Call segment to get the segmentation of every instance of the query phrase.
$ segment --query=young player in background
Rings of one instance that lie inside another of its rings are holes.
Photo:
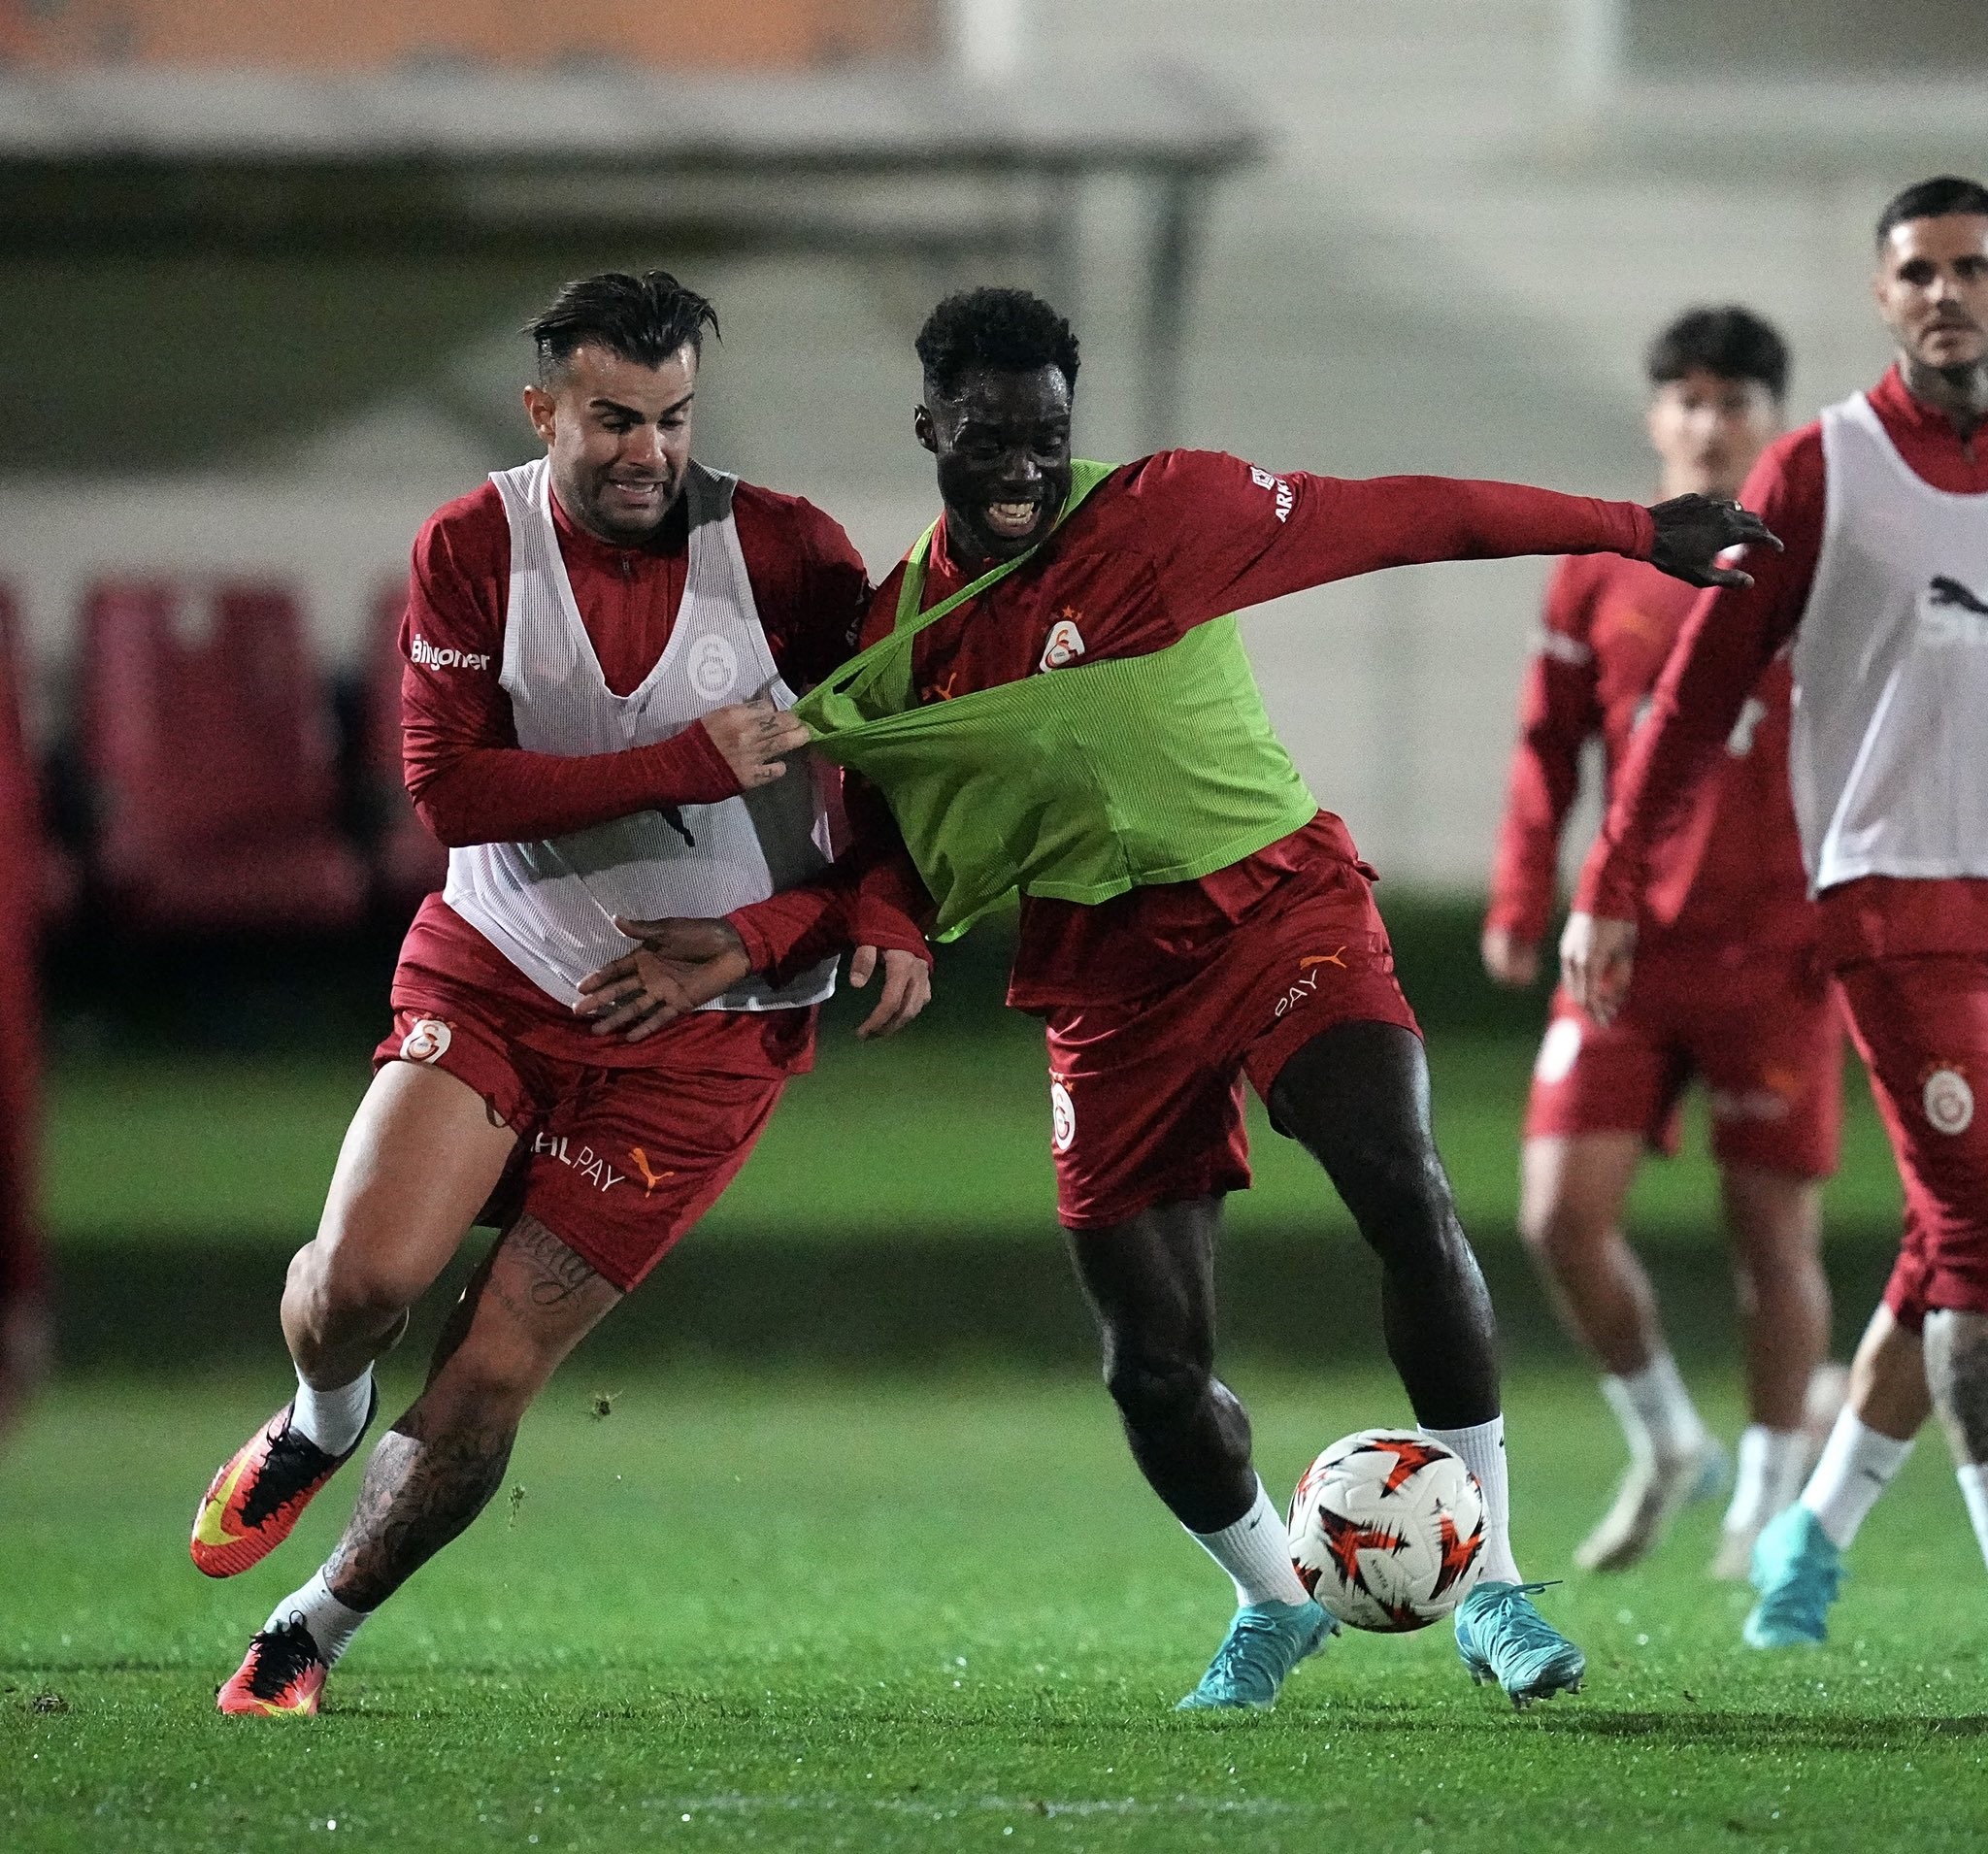
[[[1764,669],[1791,642],[1796,706],[1791,763],[1794,802],[1825,955],[1839,981],[1905,1188],[1905,1223],[1900,1258],[1851,1368],[1850,1398],[1800,1500],[1764,1530],[1751,1569],[1760,1595],[1744,1638],[1762,1648],[1823,1640],[1846,1545],[1907,1453],[1931,1404],[1943,1417],[1975,1535],[1988,1555],[1988,1118],[1975,1110],[1988,1069],[1988,188],[1945,176],[1909,188],[1886,206],[1877,225],[1876,302],[1898,351],[1883,381],[1767,450],[1744,489],[1787,542],[1785,554],[1759,557],[1754,587],[1716,591],[1694,610],[1623,772],[1562,942],[1568,989],[1604,1021],[1618,1011],[1634,966],[1651,859],[1687,811]]]
[[[1733,730],[1721,768],[1653,871],[1635,991],[1610,1024],[1599,1026],[1558,991],[1533,1077],[1521,1162],[1520,1228],[1569,1331],[1604,1367],[1603,1391],[1623,1427],[1631,1460],[1612,1506],[1574,1555],[1586,1569],[1620,1570],[1644,1556],[1683,1503],[1717,1489],[1726,1458],[1694,1406],[1668,1347],[1652,1285],[1619,1224],[1643,1149],[1675,1153],[1681,1092],[1695,1076],[1706,1089],[1744,1325],[1748,1419],[1713,1574],[1743,1578],[1760,1527],[1795,1498],[1813,1459],[1806,1398],[1829,1341],[1829,1291],[1818,1254],[1821,1183],[1838,1162],[1841,1059],[1838,1011],[1819,965],[1787,781],[1790,681],[1785,663],[1770,665]],[[1612,778],[1696,593],[1644,561],[1594,554],[1562,561],[1548,585],[1541,641],[1528,677],[1481,946],[1486,972],[1501,985],[1531,986],[1556,898],[1560,842],[1589,744],[1599,739]],[[1743,308],[1693,310],[1662,331],[1649,349],[1647,433],[1661,462],[1662,495],[1733,496],[1780,425],[1789,356],[1777,332]],[[1839,1372],[1816,1381],[1841,1401]]]
[[[1008,1002],[1045,1019],[1060,1218],[1103,1338],[1106,1376],[1137,1462],[1161,1500],[1234,1580],[1240,1609],[1187,1707],[1266,1705],[1331,1627],[1293,1573],[1282,1516],[1256,1476],[1246,1412],[1214,1373],[1213,1252],[1224,1194],[1249,1184],[1241,1093],[1246,1075],[1279,1129],[1316,1156],[1383,1263],[1382,1316],[1390,1352],[1424,1432],[1461,1455],[1485,1490],[1484,1574],[1456,1614],[1465,1664],[1521,1704],[1578,1685],[1584,1658],[1535,1607],[1512,1556],[1493,1313],[1431,1135],[1425,1057],[1358,854],[1342,820],[1318,808],[1269,727],[1231,612],[1306,587],[1410,561],[1613,549],[1649,557],[1699,584],[1721,578],[1714,555],[1759,525],[1730,506],[1688,497],[1653,511],[1504,484],[1403,477],[1364,482],[1263,470],[1216,452],[1168,451],[1117,469],[1074,460],[1071,424],[1078,348],[1068,323],[1027,291],[981,289],[942,302],[918,338],[924,388],[913,430],[936,463],[943,516],[876,596],[859,656],[805,705],[820,751],[863,772],[885,797],[949,934],[1020,886],[1025,899]],[[602,1026],[636,1035],[748,970],[781,971],[830,910],[805,885],[787,901],[715,922],[642,924],[657,948],[616,962],[590,983]]]
[[[832,955],[777,983],[746,982],[643,1048],[604,1047],[572,1015],[578,980],[627,942],[612,923],[645,899],[718,913],[825,867],[831,791],[796,754],[807,734],[785,712],[791,694],[844,656],[869,593],[865,569],[840,527],[811,505],[712,472],[691,458],[695,384],[711,305],[662,272],[573,282],[531,327],[540,369],[524,404],[547,453],[438,511],[416,542],[403,646],[407,781],[425,821],[450,848],[447,887],[416,913],[393,980],[394,1025],[341,1154],[318,1235],[291,1262],[282,1319],[297,1372],[296,1396],[216,1473],[197,1512],[191,1554],[210,1575],[233,1575],[263,1558],[359,1441],[377,1402],[372,1368],[477,1220],[501,1230],[440,1337],[425,1389],[371,1452],[351,1521],[323,1568],[276,1608],[218,1698],[223,1712],[315,1712],[326,1674],[367,1616],[479,1513],[500,1482],[521,1415],[572,1347],[717,1199],[751,1150],[789,1076],[811,1067],[817,1007],[835,983]],[[885,996],[865,1029],[894,1029],[923,1005],[929,957],[915,924],[870,895],[862,977],[882,960]]]

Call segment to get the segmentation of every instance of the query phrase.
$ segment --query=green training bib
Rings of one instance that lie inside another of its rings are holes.
[[[1058,668],[934,704],[913,706],[912,643],[918,634],[1034,557],[1040,546],[993,568],[927,612],[918,612],[935,523],[909,555],[893,630],[803,698],[794,711],[813,731],[816,752],[859,773],[879,788],[938,910],[937,938],[951,941],[1013,891],[1095,906],[1138,886],[1195,879],[1242,859],[1308,823],[1319,809],[1270,725],[1233,614],[1203,623],[1167,648],[1136,656]],[[1114,467],[1078,461],[1057,529]]]

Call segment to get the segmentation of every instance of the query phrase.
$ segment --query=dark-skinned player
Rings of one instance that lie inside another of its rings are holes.
[[[1295,1578],[1281,1518],[1253,1469],[1247,1413],[1214,1373],[1212,1258],[1224,1194],[1249,1183],[1241,1099],[1245,1076],[1267,1102],[1275,1127],[1317,1157],[1381,1260],[1383,1331],[1419,1423],[1469,1464],[1485,1491],[1484,1571],[1456,1621],[1465,1664],[1521,1703],[1577,1686],[1584,1657],[1538,1612],[1511,1554],[1493,1312],[1432,1138],[1424,1050],[1357,852],[1342,820],[1318,808],[1270,729],[1230,612],[1299,589],[1408,562],[1585,551],[1629,552],[1699,584],[1724,581],[1715,555],[1763,529],[1734,505],[1690,496],[1651,510],[1504,484],[1403,477],[1365,482],[1262,470],[1216,452],[1168,451],[1114,470],[1072,457],[1077,342],[1067,322],[1027,291],[981,289],[941,303],[917,340],[925,388],[914,435],[935,459],[944,513],[872,604],[861,652],[801,706],[823,753],[861,773],[883,794],[935,905],[935,930],[945,939],[1018,887],[1024,911],[1008,1002],[1045,1019],[1060,1221],[1103,1338],[1106,1379],[1139,1467],[1169,1508],[1234,1580],[1240,1605],[1225,1641],[1184,1706],[1263,1706],[1334,1626]],[[640,922],[644,945],[586,981],[598,1029],[641,1038],[741,970],[778,971],[848,934],[844,883],[830,877],[715,922]]]

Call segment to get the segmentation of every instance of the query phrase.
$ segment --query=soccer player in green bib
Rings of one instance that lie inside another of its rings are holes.
[[[1342,820],[1319,808],[1271,729],[1231,614],[1238,609],[1367,571],[1426,560],[1610,551],[1646,559],[1695,585],[1740,581],[1715,556],[1765,530],[1735,505],[1687,496],[1653,510],[1504,484],[1406,477],[1364,481],[1262,470],[1221,453],[1169,450],[1115,469],[1072,457],[1072,404],[1079,354],[1070,324],[1028,291],[981,288],[942,302],[917,339],[925,394],[913,429],[935,460],[944,513],[876,596],[857,655],[799,705],[820,753],[859,775],[896,818],[936,937],[946,940],[1018,888],[1022,912],[1008,1003],[1045,1020],[1060,1222],[1102,1334],[1106,1380],[1139,1467],[1171,1512],[1234,1580],[1239,1606],[1222,1647],[1183,1707],[1263,1706],[1336,1626],[1296,1578],[1281,1515],[1256,1475],[1245,1409],[1214,1374],[1213,1251],[1224,1194],[1249,1184],[1241,1090],[1253,1084],[1276,1127],[1317,1158],[1383,1264],[1382,1322],[1390,1354],[1424,1432],[1464,1458],[1484,1490],[1482,1573],[1456,1618],[1466,1667],[1521,1704],[1578,1686],[1585,1659],[1540,1612],[1512,1556],[1493,1312],[1432,1137],[1425,1055],[1360,858]],[[645,944],[587,981],[597,1030],[640,1038],[753,970],[779,971],[855,935],[878,879],[842,871],[719,920],[624,923]]]

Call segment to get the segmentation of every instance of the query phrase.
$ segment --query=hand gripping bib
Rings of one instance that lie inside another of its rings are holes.
[[[893,630],[796,704],[822,756],[857,771],[880,789],[938,909],[937,938],[951,940],[1014,891],[1095,906],[1137,886],[1194,879],[1242,859],[1307,824],[1319,809],[1271,727],[1232,615],[1206,622],[1161,651],[1059,668],[924,707],[913,706],[912,642],[921,632],[1034,557],[1041,547],[1000,564],[926,612],[919,612],[934,523],[909,556]],[[1113,467],[1079,461],[1057,530]]]

